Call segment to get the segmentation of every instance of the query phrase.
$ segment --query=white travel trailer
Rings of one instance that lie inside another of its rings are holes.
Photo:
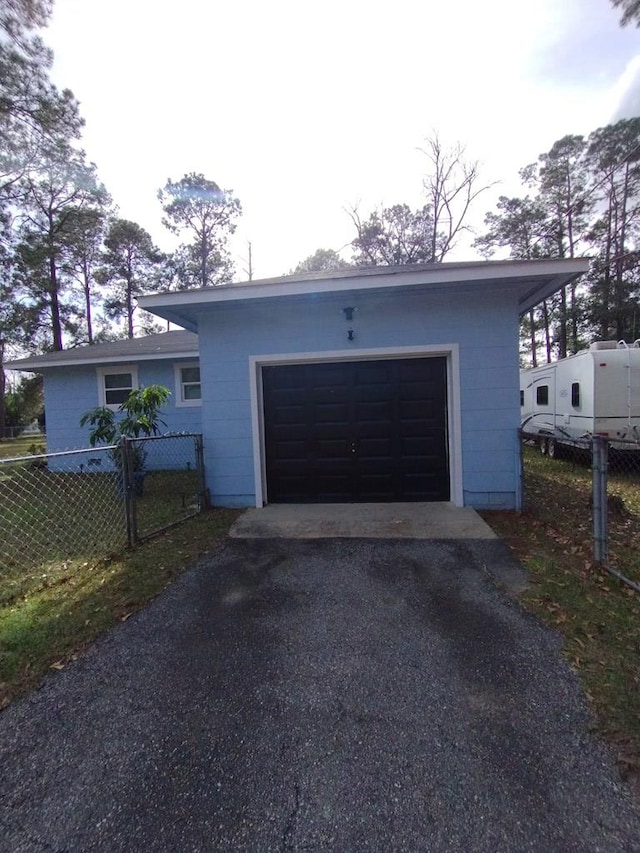
[[[521,371],[520,397],[522,436],[537,440],[542,452],[554,456],[560,447],[567,446],[589,448],[593,434],[609,437],[611,449],[640,452],[640,340],[628,345],[623,341],[604,341],[591,344],[590,348],[556,362]]]

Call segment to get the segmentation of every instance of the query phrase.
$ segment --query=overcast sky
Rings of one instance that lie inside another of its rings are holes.
[[[324,0],[321,4],[288,0],[55,0],[53,20],[44,37],[55,53],[53,77],[59,86],[73,89],[86,122],[84,145],[123,216],[139,222],[165,250],[174,244],[162,224],[156,193],[169,177],[176,180],[189,171],[201,172],[239,197],[245,210],[233,245],[240,280],[246,261],[246,242],[252,241],[255,278],[284,274],[319,247],[340,250],[354,235],[344,208],[356,204],[365,215],[376,205],[403,202],[419,206],[425,159],[418,149],[434,128],[444,142],[466,144],[468,158],[480,160],[485,181],[503,181],[494,194],[517,191],[517,172],[567,133],[586,133],[616,118],[640,115],[640,29],[618,26],[618,14],[607,0],[400,0]],[[487,195],[476,203],[475,217],[479,225],[492,200]],[[455,260],[470,259],[470,251],[462,246]]]

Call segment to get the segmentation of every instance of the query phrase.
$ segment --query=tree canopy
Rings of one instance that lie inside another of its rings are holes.
[[[290,274],[302,274],[316,272],[330,271],[348,268],[352,265],[338,254],[335,250],[319,248],[311,255],[297,264],[295,268],[291,270]]]
[[[357,233],[352,243],[354,263],[358,266],[385,264],[441,263],[455,247],[460,235],[469,230],[468,219],[471,207],[475,201],[489,186],[481,183],[478,162],[467,160],[464,146],[458,144],[448,147],[443,144],[436,132],[426,139],[422,152],[428,163],[423,180],[424,205],[413,211],[405,202],[375,209],[364,219],[356,207],[352,207],[348,212]]]
[[[175,256],[175,271],[180,287],[206,287],[228,281],[232,278],[233,270],[227,243],[236,228],[236,221],[241,213],[241,202],[228,190],[222,190],[218,184],[201,174],[192,172],[184,175],[179,181],[168,180],[158,194],[164,213],[163,223],[172,233],[187,236],[187,241],[180,246]]]
[[[523,168],[519,174],[527,195],[511,198],[501,197],[495,210],[485,215],[486,230],[474,244],[486,256],[501,250],[516,258],[590,256],[593,260],[590,272],[579,284],[573,284],[530,314],[523,328],[528,358],[535,363],[539,346],[543,347],[547,360],[576,351],[586,342],[595,338],[633,341],[640,336],[640,174],[640,118],[622,120],[595,130],[587,137],[568,135],[555,142],[536,162]]]
[[[622,26],[635,22],[636,26],[640,26],[640,0],[610,0],[613,6],[621,10],[621,15],[620,22]]]
[[[134,316],[136,309],[136,296],[157,289],[160,264],[165,257],[155,246],[149,233],[135,222],[123,219],[116,219],[111,222],[104,242],[105,248],[102,267],[98,274],[99,281],[110,286],[110,295],[105,302],[107,313],[111,319],[124,319],[128,337],[133,338],[135,333]]]
[[[357,233],[352,243],[354,264],[358,266],[364,266],[385,264],[392,265],[420,263],[433,261],[432,246],[433,217],[428,205],[414,212],[407,204],[397,204],[391,207],[374,210],[367,219],[362,219],[355,208],[349,212]]]

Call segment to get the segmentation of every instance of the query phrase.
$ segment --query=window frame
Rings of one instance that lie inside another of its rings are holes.
[[[193,361],[191,362],[182,362],[174,364],[174,400],[175,406],[179,408],[194,407],[201,407],[202,403],[202,387],[201,374],[199,383],[184,383],[182,379],[182,370],[197,368],[200,372],[200,365],[199,361]],[[190,385],[200,384],[200,398],[196,399],[184,399],[184,388],[185,384]]]
[[[536,406],[549,406],[549,384],[541,384],[536,387]],[[544,395],[544,399],[540,398]]]
[[[580,409],[581,407],[581,393],[580,382],[572,382],[571,387],[571,404],[573,408]]]
[[[98,393],[99,405],[114,411],[119,411],[121,403],[113,404],[107,403],[107,390],[105,384],[105,379],[107,375],[122,374],[127,373],[131,374],[131,391],[138,390],[139,386],[138,381],[138,368],[136,365],[126,364],[120,365],[119,364],[97,368]],[[108,389],[112,391],[117,389]]]

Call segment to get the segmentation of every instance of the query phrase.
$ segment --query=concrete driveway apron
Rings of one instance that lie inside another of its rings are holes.
[[[4,851],[594,851],[640,850],[640,810],[618,778],[611,756],[588,732],[591,720],[574,676],[562,660],[560,640],[506,596],[494,576],[518,571],[499,540],[232,539],[189,571],[151,605],[94,645],[83,657],[0,715],[0,848]]]

